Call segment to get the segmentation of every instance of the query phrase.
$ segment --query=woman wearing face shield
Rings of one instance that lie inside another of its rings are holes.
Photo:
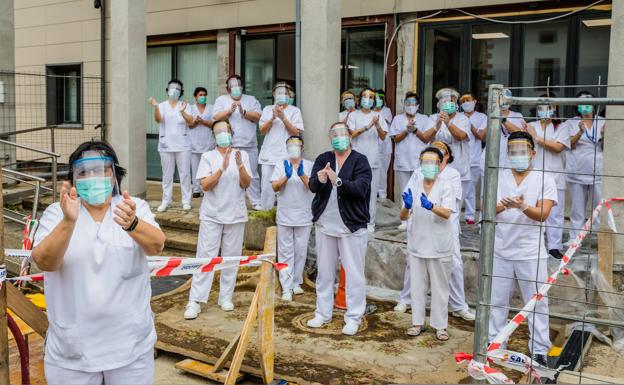
[[[334,304],[334,287],[338,260],[342,262],[346,275],[347,309],[344,316],[345,325],[342,330],[342,334],[351,335],[357,334],[366,306],[366,288],[364,267],[368,236],[366,228],[369,221],[369,207],[372,173],[368,160],[365,156],[351,148],[351,132],[344,123],[338,122],[333,124],[329,131],[333,151],[326,152],[318,156],[314,163],[309,182],[310,191],[315,194],[312,204],[313,221],[316,225],[316,240],[318,272],[316,283],[317,304],[314,318],[307,322],[308,327],[319,328],[331,321]]]
[[[289,264],[290,268],[280,272],[280,280],[282,288],[282,301],[292,301],[293,294],[303,294],[304,292],[301,286],[303,282],[303,270],[306,262],[308,245],[312,224],[312,213],[310,207],[314,196],[309,189],[308,183],[312,168],[312,162],[302,158],[304,141],[300,136],[291,136],[286,141],[287,155],[281,163],[275,166],[271,178],[272,188],[277,194],[277,212],[276,216],[278,249],[278,262]]]
[[[265,135],[259,157],[259,162],[262,166],[261,195],[261,205],[264,210],[269,210],[273,208],[275,203],[275,192],[271,185],[271,179],[274,170],[287,156],[286,140],[291,136],[299,136],[304,129],[301,112],[299,108],[288,104],[290,86],[284,82],[278,82],[273,89],[274,105],[266,106],[263,110],[259,123],[260,132]]]
[[[193,117],[186,102],[179,99],[184,93],[182,82],[176,79],[171,79],[168,84],[166,91],[168,96],[167,100],[159,103],[151,96],[149,102],[154,108],[154,119],[159,125],[159,138],[158,151],[161,159],[163,199],[157,210],[161,212],[165,212],[172,202],[173,180],[176,166],[179,174],[183,209],[187,211],[191,209],[191,196],[192,192],[191,173],[191,152],[192,148],[189,130],[189,126],[193,124]]]
[[[588,201],[591,201],[591,207],[595,207],[599,204],[601,197],[601,176],[603,169],[603,136],[606,122],[604,118],[595,114],[593,105],[579,105],[577,109],[578,113],[576,117],[565,122],[570,132],[571,150],[566,153],[566,174],[567,188],[571,197],[569,242],[573,241],[584,224],[585,220],[585,209]],[[582,91],[575,97],[588,98],[594,97],[587,91]],[[593,228],[600,228],[599,216],[592,225]]]
[[[439,168],[443,158],[442,152],[435,147],[427,147],[420,155],[420,173],[411,178],[402,194],[403,206],[400,215],[401,220],[405,221],[409,219],[411,223],[407,236],[407,250],[410,269],[412,317],[412,326],[407,331],[408,336],[419,336],[424,329],[426,296],[429,288],[431,292],[430,324],[436,331],[436,338],[441,341],[447,341],[449,337],[447,330],[448,320],[449,281],[452,260],[452,223],[450,217],[456,205],[453,189],[449,182],[444,179],[438,178]]]
[[[353,149],[366,156],[372,170],[371,193],[369,206],[370,216],[370,220],[367,226],[369,233],[373,233],[375,229],[376,197],[380,182],[380,172],[381,162],[379,158],[379,148],[380,142],[384,141],[386,137],[388,129],[386,120],[378,113],[372,110],[375,104],[376,92],[369,88],[364,88],[360,94],[360,109],[355,111],[349,115],[347,124],[351,132]]]
[[[341,101],[341,107],[342,109],[339,113],[338,120],[343,123],[347,123],[349,115],[355,111],[356,111],[356,98],[354,93],[350,91],[345,91],[340,95]]]
[[[156,337],[150,304],[151,290],[147,255],[157,255],[163,250],[165,238],[146,202],[131,196],[125,190],[121,195],[119,187],[125,174],[113,149],[106,142],[92,141],[81,144],[70,156],[69,181],[64,181],[60,194],[60,201],[49,206],[42,215],[35,237],[32,258],[43,272],[49,325],[46,337],[44,361],[47,384],[90,383],[138,383],[145,384],[153,382],[153,349]]]
[[[536,155],[533,165],[535,170],[543,170],[553,177],[557,186],[558,201],[563,203],[554,207],[546,222],[546,234],[549,253],[553,258],[560,259],[564,256],[561,251],[564,220],[564,207],[566,188],[566,184],[564,172],[565,152],[570,149],[571,145],[570,133],[567,124],[559,124],[558,120],[553,119],[556,114],[556,107],[551,105],[539,105],[536,112],[538,120],[528,124],[526,129],[531,134],[536,145]],[[549,95],[541,95],[546,98]]]
[[[375,192],[379,199],[387,199],[387,175],[392,153],[392,145],[390,136],[386,135],[385,139],[379,141],[379,160],[380,164],[379,173],[379,184],[377,192]],[[385,99],[385,91],[381,89],[377,89],[376,92],[375,106],[374,111],[380,115],[385,121],[387,127],[390,127],[393,118],[391,110],[386,106]]]
[[[248,219],[244,193],[251,181],[251,173],[249,157],[244,151],[232,148],[232,129],[227,119],[214,122],[213,132],[217,146],[215,149],[203,154],[198,168],[197,177],[200,181],[204,195],[200,209],[200,225],[197,249],[197,258],[207,258],[220,256],[240,256],[242,251],[244,228]],[[201,311],[200,303],[206,303],[210,294],[214,273],[194,273],[188,302],[184,315],[184,319],[195,319]],[[221,270],[218,303],[223,311],[232,311],[234,307],[232,299],[236,281],[238,267]]]
[[[211,128],[213,124],[212,117],[212,110],[213,106],[207,103],[207,90],[203,87],[197,87],[194,92],[194,96],[196,99],[196,103],[190,106],[190,113],[193,118],[193,123],[189,125],[192,151],[191,165],[192,175],[193,198],[199,198],[201,195],[201,187],[199,182],[196,178],[197,171],[201,156],[205,152],[212,150],[215,146],[214,139]]]
[[[233,147],[247,153],[249,158],[252,174],[252,180],[247,192],[251,204],[254,210],[262,210],[261,201],[261,196],[260,181],[257,169],[258,167],[258,156],[256,123],[260,119],[262,112],[262,108],[259,102],[254,96],[243,93],[243,83],[240,75],[232,75],[226,81],[226,88],[227,94],[219,96],[215,101],[213,109],[213,120],[228,120],[232,127],[233,141]]]
[[[544,239],[542,223],[552,214],[551,210],[558,205],[557,188],[555,181],[551,174],[534,170],[532,166],[536,156],[533,138],[528,132],[517,131],[508,136],[507,149],[510,169],[503,169],[499,171],[497,196],[499,200],[496,206],[496,222],[491,300],[489,338],[491,342],[507,323],[509,307],[516,279],[525,304],[535,295],[538,287],[548,279],[547,259],[548,255],[544,246]],[[546,355],[550,349],[549,330],[549,312],[547,296],[538,301],[533,313],[527,317],[528,326],[531,336],[528,346],[533,356],[533,360],[541,364],[546,365]]]

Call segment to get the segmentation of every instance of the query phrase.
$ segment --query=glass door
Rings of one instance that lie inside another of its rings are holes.
[[[245,39],[243,46],[242,58],[243,66],[244,92],[254,96],[258,99],[263,107],[272,104],[272,88],[275,81],[274,75],[275,73],[275,36],[270,37],[252,38]]]

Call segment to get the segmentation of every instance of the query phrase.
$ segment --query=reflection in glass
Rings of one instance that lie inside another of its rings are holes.
[[[441,27],[437,28],[426,29],[425,36],[424,79],[423,108],[424,113],[429,114],[435,112],[434,107],[436,103],[435,96],[436,91],[443,87],[452,87],[459,90],[461,34],[461,27]]]
[[[342,35],[348,38],[346,53],[348,57],[347,64],[345,67],[344,57],[341,63],[342,69],[347,71],[346,84],[346,88],[358,94],[362,89],[367,87],[374,88],[385,88],[383,68],[385,47],[385,27],[371,27],[364,30],[348,30]]]
[[[585,19],[580,23],[578,66],[576,84],[583,85],[590,85],[597,84],[600,77],[600,84],[607,84],[608,65],[610,37],[610,25],[599,25],[602,23],[596,23],[597,19]],[[598,96],[606,96],[606,88],[601,88],[603,89],[583,87]],[[577,92],[582,90],[580,88]]]
[[[244,93],[255,96],[263,106],[272,104],[272,89],[274,82],[274,37],[268,37],[270,38],[252,39],[246,40],[244,44],[244,69],[243,78],[245,83],[244,88]]]
[[[488,86],[491,84],[498,84],[509,85],[509,80],[511,27],[506,25],[485,25],[472,27],[471,68],[471,88],[472,92],[478,100],[480,105],[484,108],[487,103]]]

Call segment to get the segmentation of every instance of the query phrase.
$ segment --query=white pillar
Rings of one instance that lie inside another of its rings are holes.
[[[608,84],[624,84],[624,1],[614,1],[612,5],[612,22],[610,38]],[[620,155],[624,144],[624,121],[614,120],[608,121],[604,141],[604,175],[624,175],[624,165],[621,161]],[[603,198],[622,197],[624,190],[624,178],[606,178],[602,177],[602,190]],[[624,238],[620,236],[614,236],[614,263],[624,263]],[[613,208],[616,225],[620,232],[624,228],[624,206],[620,203],[614,203]],[[607,106],[607,118],[621,118],[624,114],[624,106]],[[607,97],[624,98],[624,87],[610,87],[607,92]],[[606,228],[607,223],[603,219],[601,227]]]
[[[341,27],[341,0],[316,0],[312,1],[302,1],[301,18],[301,96],[300,94],[305,131],[305,149],[306,157],[313,160],[319,154],[329,149],[329,140],[327,134],[330,125],[338,120],[340,83]]]
[[[0,93],[0,116],[5,116],[0,121],[0,132],[8,132],[16,130],[15,113],[15,78],[12,73],[15,69],[15,36],[14,13],[14,0],[0,0],[0,54],[0,71],[6,71],[6,73],[0,75]],[[0,165],[7,163],[13,163],[15,160],[15,147],[6,145],[0,145]],[[14,136],[7,139],[11,141],[15,140]],[[8,158],[4,157],[8,154]]]
[[[122,185],[122,189],[128,190],[131,195],[144,196],[146,192],[146,95],[146,15],[145,0],[134,0],[130,1],[109,1],[111,16],[111,69],[109,73],[111,78],[111,90],[110,94],[112,122],[110,129],[110,141],[118,155],[121,165],[127,169],[126,178]]]
[[[218,30],[217,35],[217,82],[215,86],[214,93],[217,97],[226,93],[225,83],[229,75],[229,32],[226,30]]]

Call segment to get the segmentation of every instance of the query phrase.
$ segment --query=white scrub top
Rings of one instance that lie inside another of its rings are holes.
[[[399,171],[412,171],[420,169],[420,162],[419,158],[421,153],[428,145],[422,141],[413,133],[408,133],[403,140],[395,144],[394,170]],[[393,119],[388,136],[396,136],[405,130],[408,124],[408,118],[406,114],[399,114]],[[419,131],[425,131],[428,120],[428,116],[418,113],[413,117],[414,124]]]
[[[279,118],[275,118],[271,127],[265,136],[259,155],[258,162],[260,164],[274,165],[288,157],[286,145],[286,140],[291,136],[288,132],[283,122]],[[305,130],[300,109],[294,106],[289,105],[284,110],[285,118],[301,131]],[[263,109],[259,124],[261,126],[266,122],[272,119],[274,105],[269,105]]]
[[[375,125],[368,130],[364,132],[352,140],[352,148],[366,156],[370,166],[373,169],[380,167],[379,156],[379,146],[380,140]],[[357,130],[369,125],[371,123],[374,116],[380,116],[379,123],[382,130],[387,132],[388,128],[385,120],[378,112],[372,111],[366,114],[359,110],[350,113],[347,125],[351,130]]]
[[[414,173],[404,190],[405,193],[411,188],[413,199],[413,204],[409,219],[411,225],[408,227],[407,240],[407,250],[410,257],[427,258],[439,258],[451,256],[453,244],[453,224],[452,217],[445,219],[422,207],[420,203],[420,197],[424,190],[423,184],[424,178],[421,173]],[[427,199],[436,205],[455,211],[455,195],[449,182],[445,179],[437,178],[432,187]]]
[[[343,110],[339,112],[338,117],[338,121],[343,122],[349,113],[349,111],[347,110]],[[351,112],[355,112],[355,109],[354,111]]]
[[[500,130],[501,129],[500,143],[499,156],[499,167],[508,167],[507,154],[507,139],[510,134],[501,122]],[[525,121],[521,113],[510,110],[506,120],[517,127],[522,128]],[[484,149],[481,154],[481,171],[483,177],[485,170],[485,156],[486,152]]]
[[[199,210],[200,220],[205,221],[209,221],[221,224],[226,224],[245,223],[248,219],[245,201],[245,190],[240,185],[239,173],[235,158],[236,149],[232,149],[230,153],[230,159],[227,170],[224,171],[216,185],[210,191],[204,191],[204,196]],[[218,171],[221,167],[224,159],[217,148],[203,154],[200,161],[197,172],[196,179],[201,179],[209,176]],[[249,176],[251,171],[248,154],[244,151],[240,150],[242,162]]]
[[[475,137],[470,129],[468,133],[470,140],[470,167],[479,167],[481,160],[482,144],[481,140]],[[470,116],[466,115],[470,121],[472,127],[473,125],[478,132],[485,130],[487,126],[487,115],[478,111],[474,111]]]
[[[311,206],[314,195],[303,183],[297,173],[297,169],[293,168],[293,173],[286,184],[277,194],[277,204],[276,223],[283,226],[306,226],[312,224],[312,215]],[[285,172],[282,159],[276,166],[271,177],[271,182],[278,180],[285,176]],[[302,159],[303,163],[304,175],[310,176],[313,165],[312,161]]]
[[[511,260],[528,260],[548,257],[544,240],[545,224],[531,219],[519,209],[507,209],[496,215],[497,224],[495,228],[495,257]],[[543,175],[542,172],[531,170],[527,176],[523,179],[520,185],[517,184],[511,170],[505,169],[499,172],[497,196],[499,201],[503,198],[510,197],[523,196],[525,203],[534,208],[539,200],[551,200],[558,205],[557,188],[554,180],[550,174]],[[544,181],[542,185],[542,176]]]
[[[570,149],[571,143],[568,125],[562,123],[555,129],[554,124],[550,123],[546,128],[545,133],[539,120],[529,123],[535,130],[537,135],[541,138],[545,138],[546,140],[559,142],[566,147],[562,152],[557,153],[547,150],[543,147],[538,145],[535,146],[536,156],[532,163],[534,170],[556,171],[554,173],[549,173],[554,179],[558,189],[563,190],[566,188],[565,176],[563,172],[565,169],[565,158],[566,150]]]
[[[189,128],[191,141],[192,153],[201,154],[215,148],[215,143],[211,128],[202,124],[198,124],[193,128]],[[204,120],[212,120],[212,113],[213,105],[206,104],[203,114],[200,112],[196,104],[192,104],[190,107],[190,113],[194,120],[198,115]]]
[[[471,180],[470,169],[470,142],[469,137],[461,141],[455,139],[451,134],[446,124],[442,123],[439,130],[436,135],[436,140],[440,140],[449,144],[453,153],[454,162],[448,165],[456,170],[460,173],[462,181]],[[459,112],[449,121],[468,135],[470,135],[470,121],[464,114]],[[438,113],[434,113],[429,117],[429,121],[427,125],[427,129],[435,127],[438,115]]]
[[[111,206],[101,223],[95,222],[85,207],[81,204],[76,224],[61,266],[55,272],[44,272],[44,284],[49,324],[46,339],[44,360],[48,363],[62,368],[81,371],[98,372],[126,366],[147,352],[152,350],[156,340],[156,335],[150,306],[151,290],[149,272],[146,256],[143,250],[113,219],[112,209],[124,199],[118,195],[112,198]],[[48,207],[43,214],[34,241],[35,248],[62,221],[63,215],[59,202]],[[137,217],[158,228],[147,202],[133,197]]]
[[[386,139],[383,141],[379,140],[379,151],[380,155],[383,154],[387,155],[392,153],[392,145],[390,135],[386,135]],[[386,122],[386,125],[389,127],[391,124],[393,119],[391,110],[385,105],[379,112]]]
[[[250,121],[242,116],[240,112],[237,108],[233,114],[229,117],[229,121],[232,127],[233,133],[232,139],[233,141],[233,147],[257,147],[257,134],[256,123]],[[239,101],[243,109],[249,112],[253,112],[262,113],[262,109],[260,103],[254,96],[243,94]],[[228,94],[224,94],[217,98],[213,107],[213,115],[225,111],[230,111],[232,104],[236,101]]]
[[[189,133],[189,128],[181,113],[178,108],[180,101],[172,108],[168,100],[158,103],[158,108],[161,115],[161,122],[159,125],[159,135],[158,152],[182,152],[191,150],[191,141]],[[187,106],[184,111],[190,113],[189,105]]]
[[[581,173],[590,175],[581,175],[567,174],[566,179],[568,182],[588,185],[601,182],[601,175],[603,171],[603,151],[601,143],[602,141],[602,131],[606,120],[602,117],[596,116],[592,127],[586,130],[580,138],[575,147],[566,153],[566,171],[569,173]],[[579,132],[579,118],[573,118],[566,122],[571,137],[575,135]]]

